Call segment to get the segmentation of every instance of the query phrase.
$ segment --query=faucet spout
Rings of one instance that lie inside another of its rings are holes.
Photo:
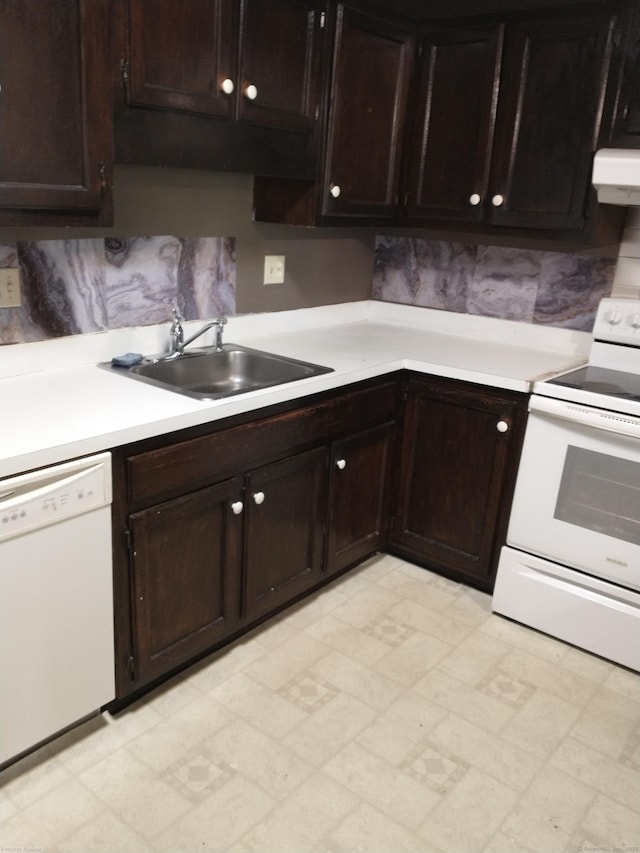
[[[212,328],[216,328],[215,345],[215,350],[219,352],[223,350],[223,344],[222,339],[224,327],[228,320],[223,316],[216,318],[216,320],[206,324],[192,335],[186,339],[180,322],[182,318],[174,309],[175,319],[170,331],[170,355],[181,355],[187,346],[192,343]]]

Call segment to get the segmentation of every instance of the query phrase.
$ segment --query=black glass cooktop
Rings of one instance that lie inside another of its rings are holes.
[[[616,398],[640,402],[640,375],[633,373],[590,365],[547,381],[547,383],[595,394],[600,394]]]

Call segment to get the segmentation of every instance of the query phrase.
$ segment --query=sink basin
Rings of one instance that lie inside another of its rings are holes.
[[[177,357],[144,360],[140,364],[127,368],[104,365],[125,375],[170,390],[200,399],[213,400],[331,372],[330,368],[232,344],[225,344],[221,352],[210,349],[187,352]]]

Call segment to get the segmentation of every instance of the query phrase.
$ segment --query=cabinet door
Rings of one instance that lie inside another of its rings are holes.
[[[348,567],[379,550],[385,543],[387,525],[386,504],[386,486],[389,463],[393,424],[388,423],[362,432],[334,444],[331,456],[326,571],[335,572]]]
[[[415,103],[417,112],[413,131],[408,140],[407,216],[448,220],[480,221],[484,216],[484,205],[487,195],[502,48],[503,26],[429,33],[424,39],[420,62],[420,80]]]
[[[127,97],[130,105],[191,112],[217,116],[230,117],[233,111],[237,51],[234,4],[231,0],[128,0],[129,65],[127,75]],[[224,80],[231,84],[231,91],[223,91]]]
[[[257,470],[247,476],[245,491],[244,595],[243,616],[249,619],[265,614],[292,599],[319,579],[322,557],[326,486],[327,449],[322,447]]]
[[[640,3],[630,3],[629,13],[620,20],[619,29],[624,33],[622,54],[620,64],[620,84],[616,107],[616,112],[611,140],[607,144],[617,147],[640,147]]]
[[[238,118],[243,121],[294,131],[309,132],[314,128],[316,121],[322,30],[326,3],[310,2],[303,0],[245,0],[241,32],[240,63],[238,77]]]
[[[571,17],[560,17],[513,24],[507,31],[495,137],[489,218],[491,224],[557,230],[579,229],[584,225],[585,208],[591,191],[589,178],[598,135],[610,56],[614,19],[610,14],[585,13]]]
[[[487,581],[495,571],[493,555],[513,439],[520,431],[517,403],[488,389],[464,384],[424,383],[418,380],[411,383],[407,402],[402,442],[397,505],[390,535],[394,549],[403,554],[416,557],[434,568],[479,581]]]
[[[143,683],[162,675],[223,639],[236,624],[239,608],[239,593],[236,579],[239,572],[241,547],[242,515],[235,515],[230,506],[242,496],[240,480],[231,480],[130,515],[131,553],[131,587],[134,646],[133,672],[135,681]]]
[[[20,211],[29,211],[35,224],[39,223],[35,212],[53,211],[84,214],[90,224],[102,224],[109,220],[112,211],[105,192],[110,182],[112,156],[109,78],[109,6],[107,0],[75,0],[43,6],[38,0],[1,0],[0,5],[0,124],[2,131],[0,162],[0,224],[20,224]]]
[[[411,30],[369,14],[365,14],[338,3],[327,150],[322,205],[322,213],[334,216],[395,217],[399,200],[401,157],[407,98],[410,82],[414,42]]]

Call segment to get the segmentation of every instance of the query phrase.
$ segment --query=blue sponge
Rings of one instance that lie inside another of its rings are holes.
[[[111,363],[113,366],[122,367],[130,367],[140,363],[143,359],[143,354],[130,352],[123,355],[113,357]]]

